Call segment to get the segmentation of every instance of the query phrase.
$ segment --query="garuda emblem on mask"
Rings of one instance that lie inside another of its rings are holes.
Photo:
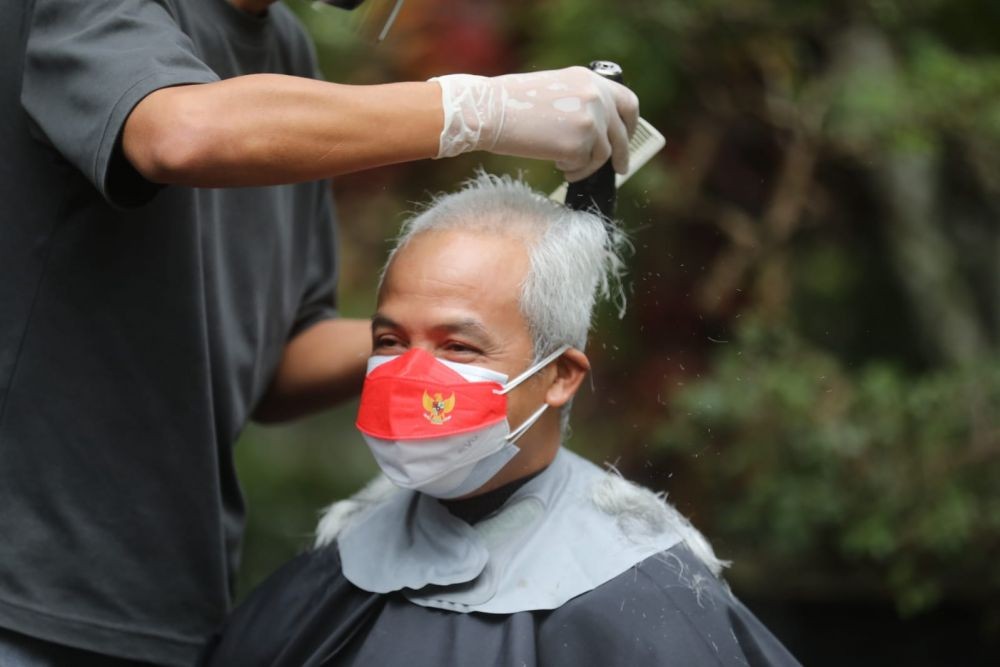
[[[442,424],[451,419],[450,413],[455,408],[455,394],[453,393],[448,399],[444,399],[442,393],[436,393],[432,396],[425,391],[422,400],[425,412],[424,417],[433,424]]]

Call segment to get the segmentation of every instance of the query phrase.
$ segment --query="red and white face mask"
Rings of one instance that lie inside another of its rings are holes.
[[[362,433],[382,471],[398,486],[419,491],[440,498],[456,498],[475,491],[500,471],[520,450],[514,444],[549,407],[545,403],[515,430],[511,432],[507,419],[507,394],[561,355],[570,346],[564,345],[509,382],[505,374],[482,367],[437,359],[428,352],[415,348],[400,356],[374,356],[370,358],[356,425]]]

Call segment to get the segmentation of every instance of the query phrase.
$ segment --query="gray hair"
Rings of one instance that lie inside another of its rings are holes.
[[[535,360],[540,359],[565,343],[583,351],[598,297],[617,304],[619,317],[624,315],[625,296],[621,281],[624,271],[623,252],[629,245],[626,235],[612,222],[592,213],[575,211],[533,190],[521,180],[507,175],[493,175],[480,170],[456,192],[434,197],[427,206],[405,221],[386,265],[413,237],[429,231],[458,229],[519,236],[528,248],[530,268],[521,288],[520,309],[532,335]]]

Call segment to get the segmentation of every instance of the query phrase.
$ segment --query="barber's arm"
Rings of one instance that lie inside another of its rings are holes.
[[[351,86],[289,76],[265,74],[243,76],[216,82],[164,88],[151,93],[136,105],[125,123],[122,146],[126,157],[141,174],[153,182],[203,187],[250,186],[313,180],[387,164],[480,150],[553,161],[572,181],[587,176],[613,155],[617,171],[627,170],[627,143],[638,117],[638,100],[630,91],[583,68],[573,67],[561,70],[492,78],[454,74],[430,81],[367,86]]]
[[[286,346],[282,359],[267,392],[256,408],[253,416],[256,421],[266,423],[286,421],[328,408],[359,393],[364,378],[367,360],[371,353],[371,325],[369,320],[339,318],[323,320],[307,328],[290,340]]]
[[[434,157],[442,123],[440,91],[434,83],[405,83],[376,86],[349,86],[284,75],[261,74],[243,76],[212,83],[166,88],[151,93],[134,108],[123,130],[123,153],[140,173],[153,182],[203,187],[270,185],[313,180],[389,163]]]

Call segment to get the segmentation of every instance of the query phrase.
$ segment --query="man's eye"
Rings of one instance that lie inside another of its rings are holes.
[[[477,353],[480,351],[475,348],[461,343],[453,342],[445,345],[445,350],[450,352],[463,353]]]
[[[388,337],[380,337],[375,340],[374,345],[375,348],[389,348],[394,347],[400,345],[400,341],[394,338]]]

